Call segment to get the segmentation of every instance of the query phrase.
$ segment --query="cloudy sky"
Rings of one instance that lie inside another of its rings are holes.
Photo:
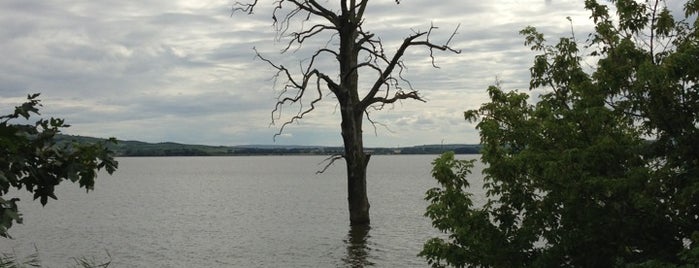
[[[323,39],[315,40],[299,51],[280,54],[287,40],[276,40],[271,18],[271,0],[262,0],[254,15],[230,14],[234,1],[170,0],[130,1],[2,0],[0,6],[0,105],[4,115],[30,93],[41,92],[43,115],[65,118],[73,126],[64,132],[73,134],[155,142],[167,141],[215,145],[271,144],[280,124],[271,125],[271,114],[279,88],[274,88],[273,69],[254,56],[253,46],[271,60],[293,67],[308,56],[303,52],[328,42]],[[498,78],[507,89],[527,89],[528,70],[534,55],[524,44],[517,32],[527,25],[535,26],[551,40],[570,35],[570,25],[566,18],[571,16],[578,38],[584,40],[591,27],[582,0],[503,0],[481,1],[450,0],[434,1],[403,0],[398,6],[393,0],[371,0],[364,28],[382,37],[387,53],[394,51],[399,41],[415,31],[428,29],[431,23],[440,27],[431,37],[437,42],[446,40],[457,25],[461,25],[451,46],[462,50],[462,54],[436,53],[439,69],[431,68],[427,50],[418,47],[406,55],[406,77],[428,102],[405,101],[371,114],[372,118],[384,125],[375,129],[365,123],[365,146],[403,146],[440,143],[478,143],[478,136],[473,125],[463,121],[463,110],[476,108],[487,99],[485,89]],[[287,128],[275,144],[341,145],[339,116],[332,97],[328,95],[311,115]]]

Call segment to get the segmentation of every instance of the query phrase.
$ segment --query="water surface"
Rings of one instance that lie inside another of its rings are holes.
[[[369,164],[368,184],[372,223],[370,228],[349,228],[348,223],[346,184],[344,163],[340,160],[323,174],[314,174],[323,167],[324,156],[187,157],[163,157],[119,158],[120,167],[113,176],[99,175],[94,191],[87,194],[76,185],[62,184],[56,190],[59,200],[50,200],[44,209],[27,194],[21,193],[20,209],[26,221],[9,229],[15,240],[0,239],[0,252],[16,251],[20,255],[32,254],[37,247],[43,263],[50,267],[65,267],[73,263],[71,257],[87,256],[105,259],[108,251],[114,267],[425,267],[427,262],[416,256],[428,238],[440,235],[423,215],[427,202],[423,200],[425,191],[437,185],[430,175],[432,155],[373,156]],[[481,167],[477,166],[474,173],[479,174]]]

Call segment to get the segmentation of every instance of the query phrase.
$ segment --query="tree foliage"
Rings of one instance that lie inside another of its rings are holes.
[[[498,85],[489,87],[490,102],[465,113],[468,120],[477,121],[483,147],[485,204],[474,206],[467,192],[463,164],[444,156],[435,162],[435,176],[443,187],[428,191],[427,198],[431,203],[426,213],[433,221],[433,226],[450,235],[447,239],[435,238],[427,242],[421,254],[434,266],[480,267],[694,267],[699,264],[699,65],[699,35],[696,15],[699,11],[699,1],[688,1],[684,7],[684,17],[678,21],[661,1],[611,1],[617,13],[611,15],[608,6],[589,0],[584,2],[595,24],[595,32],[590,35],[585,47],[598,63],[588,71],[574,36],[562,38],[554,45],[547,45],[543,35],[531,26],[524,29],[525,43],[538,53],[531,68],[530,89],[547,89],[536,101],[530,101],[528,94],[515,91],[505,92]]]
[[[57,199],[54,192],[55,186],[66,180],[77,183],[88,191],[93,189],[98,170],[105,169],[110,175],[117,169],[118,163],[113,159],[112,152],[102,144],[89,144],[71,143],[57,144],[55,137],[62,128],[70,127],[63,120],[58,118],[40,119],[33,124],[23,124],[13,123],[13,120],[29,120],[32,114],[39,115],[40,102],[37,98],[39,94],[29,95],[27,102],[15,108],[12,114],[0,116],[0,236],[9,237],[7,232],[14,222],[21,223],[22,219],[17,207],[18,198],[5,199],[8,192],[13,188],[20,190],[24,189],[32,193],[35,200],[39,199],[42,205],[46,205],[49,198]]]

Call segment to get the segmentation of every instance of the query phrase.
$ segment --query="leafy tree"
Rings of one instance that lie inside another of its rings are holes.
[[[548,89],[532,104],[527,93],[503,91],[498,85],[489,87],[490,102],[465,113],[467,120],[477,121],[483,147],[481,160],[488,166],[484,170],[484,184],[487,200],[483,205],[474,205],[468,192],[463,164],[447,155],[435,161],[434,174],[443,187],[429,190],[426,199],[431,202],[426,215],[433,219],[433,226],[450,235],[447,239],[435,238],[427,241],[421,254],[434,266],[481,267],[696,267],[699,263],[699,62],[699,34],[696,16],[699,11],[699,0],[685,3],[683,20],[676,20],[662,1],[612,1],[617,15],[611,15],[608,6],[589,0],[584,2],[595,24],[595,32],[590,35],[586,47],[597,64],[587,72],[574,36],[560,39],[555,46],[547,45],[543,35],[531,27],[524,28],[525,44],[539,52],[531,69],[530,89]]]
[[[331,158],[330,164],[339,158],[344,158],[347,165],[348,198],[351,225],[363,225],[369,223],[369,206],[366,187],[366,169],[371,155],[364,152],[362,127],[365,114],[370,122],[369,111],[381,110],[385,105],[408,99],[424,101],[419,94],[401,75],[404,68],[403,55],[413,47],[427,48],[434,63],[433,50],[458,52],[449,46],[452,35],[444,44],[438,44],[431,41],[431,32],[437,28],[432,26],[426,31],[417,32],[405,38],[392,55],[386,54],[380,38],[362,27],[366,19],[365,12],[369,7],[368,0],[341,0],[337,1],[295,0],[274,0],[273,22],[280,37],[289,37],[289,42],[284,52],[290,49],[297,49],[311,40],[327,38],[318,49],[311,54],[310,58],[300,63],[299,72],[265,58],[258,51],[257,56],[277,70],[275,77],[282,86],[282,91],[272,113],[273,123],[285,105],[298,105],[298,113],[289,120],[283,123],[277,135],[281,134],[286,126],[299,120],[314,110],[317,103],[330,93],[336,98],[341,114],[341,130],[344,146],[344,154]],[[239,11],[252,14],[259,1],[255,0],[249,4],[239,3],[234,7],[233,12]],[[360,88],[360,74],[366,77],[367,88]]]
[[[112,152],[101,144],[85,144],[71,143],[57,144],[55,136],[60,133],[60,129],[68,127],[63,119],[51,118],[47,120],[41,118],[32,125],[10,123],[15,119],[21,119],[28,120],[32,114],[39,115],[40,102],[37,98],[39,94],[29,95],[27,102],[15,108],[12,114],[0,116],[0,236],[9,237],[7,232],[14,222],[21,223],[22,218],[17,205],[18,198],[4,199],[10,189],[15,187],[18,191],[23,188],[34,194],[34,200],[39,199],[42,205],[46,205],[48,198],[57,199],[54,190],[55,186],[67,179],[73,182],[77,182],[88,191],[93,189],[97,171],[103,168],[111,175],[119,165],[113,158]]]

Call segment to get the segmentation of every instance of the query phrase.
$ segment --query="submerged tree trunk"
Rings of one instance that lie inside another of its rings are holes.
[[[358,81],[357,62],[359,47],[355,42],[358,35],[358,20],[353,12],[342,14],[340,21],[339,34],[340,40],[339,57],[341,81],[340,89],[336,95],[340,104],[342,119],[341,127],[345,151],[344,155],[347,166],[348,201],[351,225],[366,225],[370,223],[366,181],[366,169],[370,156],[364,153],[362,127],[364,111],[358,92]]]
[[[362,127],[361,128],[363,116],[361,111],[355,112],[347,111],[347,114],[343,113],[342,130],[345,152],[345,157],[347,168],[348,196],[348,200],[350,219],[350,225],[364,225],[369,224],[370,220],[369,215],[369,204],[367,195],[366,172],[367,166],[370,158],[370,154],[365,154],[363,146]]]

